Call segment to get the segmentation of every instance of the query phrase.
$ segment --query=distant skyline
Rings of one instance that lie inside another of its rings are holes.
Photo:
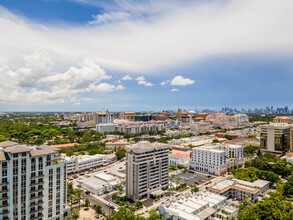
[[[259,0],[229,0],[225,1],[173,0],[125,0],[121,1],[111,0],[31,0],[21,1],[1,0],[0,5],[0,25],[1,29],[0,44],[0,111],[96,111],[107,108],[113,111],[148,111],[175,110],[179,107],[185,109],[212,109],[219,110],[225,106],[238,109],[259,108],[273,105],[283,107],[287,105],[292,109],[293,59],[293,16],[292,11],[293,1]]]

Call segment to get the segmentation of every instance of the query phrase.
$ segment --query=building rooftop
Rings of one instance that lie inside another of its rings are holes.
[[[107,142],[106,145],[115,144],[119,144],[123,145],[127,143],[126,142],[120,141],[109,141],[111,142]]]
[[[9,141],[5,141],[5,142],[0,143],[0,160],[4,160],[8,159],[5,154],[6,153],[12,153],[12,154],[16,153],[20,153],[29,152],[32,157],[37,156],[42,156],[44,155],[57,153],[60,150],[47,145],[35,146],[31,146],[21,145],[17,143]]]
[[[175,157],[181,157],[179,158],[184,157],[189,156],[186,154],[178,153],[174,153],[176,154],[169,155]]]
[[[102,180],[106,182],[113,181],[117,180],[115,179],[117,178],[113,176],[105,173],[100,173],[93,176],[95,176],[95,177]]]
[[[221,193],[222,193],[232,188],[244,191],[255,194],[255,193],[259,192],[259,188],[261,188],[267,185],[270,182],[263,180],[259,180],[252,182],[251,182],[235,179],[231,180],[225,180],[213,186],[208,189],[216,192]]]
[[[130,146],[127,146],[126,149],[129,153],[129,151],[133,151],[142,152],[147,151],[155,149],[165,148],[169,148],[169,145],[160,143],[151,143],[147,141],[140,141],[136,144],[134,144]]]
[[[81,144],[75,143],[67,143],[69,144],[64,144],[50,145],[52,147],[58,148],[71,147],[76,146]]]
[[[219,206],[220,204],[224,204],[227,200],[225,196],[218,195],[210,192],[204,191],[205,192],[192,193],[188,196],[184,196],[174,197],[169,201],[166,202],[162,205],[171,216],[177,216],[186,219],[206,219],[217,211],[214,208],[215,205]]]

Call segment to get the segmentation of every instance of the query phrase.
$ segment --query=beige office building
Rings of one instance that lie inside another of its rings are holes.
[[[129,198],[135,201],[144,198],[149,198],[152,193],[154,194],[161,193],[161,190],[164,190],[168,188],[169,177],[168,172],[168,160],[169,146],[165,144],[160,144],[156,143],[152,144],[146,141],[142,141],[126,148],[127,152],[126,167],[126,193]]]

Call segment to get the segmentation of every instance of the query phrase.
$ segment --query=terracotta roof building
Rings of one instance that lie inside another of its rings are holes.
[[[221,195],[228,197],[226,198],[231,198],[235,199],[235,198],[240,201],[247,199],[254,203],[257,201],[259,194],[264,192],[269,189],[269,182],[264,180],[257,180],[253,182],[250,182],[236,179],[230,180],[227,179],[219,183],[214,186],[209,188],[208,190],[218,194]]]

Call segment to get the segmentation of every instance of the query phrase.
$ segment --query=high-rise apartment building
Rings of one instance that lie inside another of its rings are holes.
[[[131,122],[135,121],[135,112],[125,112],[123,117],[125,118],[123,119],[130,121]]]
[[[107,110],[109,109],[105,109],[101,112],[96,114],[98,115],[96,115],[97,119],[96,124],[107,124],[112,123],[114,122],[114,118],[113,113],[111,113]]]
[[[127,152],[126,169],[126,193],[129,198],[135,201],[144,198],[149,198],[151,194],[157,191],[163,190],[168,188],[169,177],[168,170],[168,160],[169,146],[165,144],[160,144],[156,143],[152,144],[146,141],[142,141],[126,148]]]
[[[0,219],[20,219],[18,220],[27,219],[50,219],[54,220],[61,219],[67,214],[69,210],[67,206],[66,195],[66,171],[64,163],[59,156],[58,149],[47,146],[40,146],[30,147],[7,141],[0,143]]]

